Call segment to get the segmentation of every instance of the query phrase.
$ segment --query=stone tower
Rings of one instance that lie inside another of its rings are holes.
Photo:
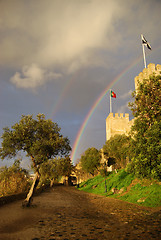
[[[150,63],[147,67],[148,68],[144,68],[142,73],[141,71],[138,76],[136,76],[134,80],[135,84],[135,89],[137,92],[138,82],[142,82],[143,79],[145,79],[149,78],[149,76],[154,74],[156,75],[160,75],[161,73],[161,65],[157,64],[156,67],[154,63]]]
[[[125,113],[125,115],[122,113],[115,113],[115,115],[112,113],[110,113],[106,119],[106,141],[110,139],[110,138],[116,134],[124,134],[128,135],[128,134],[133,123],[133,120],[129,121],[129,114],[127,113]]]
[[[115,116],[114,113],[110,113],[106,119],[106,141],[110,139],[110,137],[114,136],[116,134],[124,134],[128,135],[129,132],[133,123],[134,119],[133,118],[130,122],[129,119],[129,114],[125,113],[125,117],[123,114],[124,113],[115,113]],[[160,75],[161,73],[161,65],[157,64],[155,67],[155,64],[151,63],[146,67],[148,68],[144,68],[142,72],[137,76],[136,76],[134,80],[135,82],[135,89],[137,92],[138,82],[140,82],[144,79],[150,78],[149,77],[149,76],[154,74],[156,75]]]

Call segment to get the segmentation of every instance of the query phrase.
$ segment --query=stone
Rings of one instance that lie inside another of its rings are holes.
[[[116,134],[124,134],[128,135],[129,132],[133,123],[133,120],[130,121],[129,119],[129,115],[127,112],[124,116],[123,113],[114,113],[116,114],[110,113],[106,119],[106,141],[110,139],[110,138]]]

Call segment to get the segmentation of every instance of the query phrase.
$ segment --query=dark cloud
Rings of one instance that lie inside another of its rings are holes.
[[[85,0],[71,0],[67,1],[59,0],[48,0],[22,1],[14,0],[14,4],[9,0],[0,0],[0,7],[0,82],[1,86],[0,103],[0,116],[1,120],[0,125],[1,133],[4,126],[11,125],[20,119],[21,114],[34,114],[43,113],[48,117],[59,123],[62,128],[62,132],[70,138],[72,146],[74,142],[79,129],[88,113],[98,98],[111,82],[116,83],[112,87],[117,94],[117,98],[113,105],[114,112],[130,112],[127,106],[128,101],[132,101],[129,92],[134,90],[134,78],[143,68],[142,51],[140,34],[144,34],[151,45],[153,50],[150,52],[146,49],[147,64],[151,62],[157,63],[161,63],[160,57],[161,51],[160,43],[161,37],[158,27],[161,22],[161,1],[143,0],[122,1],[98,0],[89,1]],[[101,101],[88,123],[81,139],[76,158],[89,146],[94,146],[99,148],[105,143],[105,120],[109,112],[109,99],[107,94]],[[123,70],[127,69],[126,73],[119,77]]]

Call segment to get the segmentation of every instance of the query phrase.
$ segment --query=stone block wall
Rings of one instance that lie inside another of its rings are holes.
[[[134,80],[135,82],[135,89],[137,92],[138,82],[142,82],[144,78],[145,79],[148,79],[150,75],[157,74],[155,75],[160,75],[161,73],[161,65],[157,64],[156,67],[154,63],[150,63],[147,67],[148,68],[144,68],[142,72],[140,72],[138,76],[136,76]]]
[[[110,113],[106,119],[106,141],[110,139],[110,137],[114,136],[116,134],[124,134],[128,135],[128,134],[133,123],[133,120],[130,121],[129,118],[129,114],[127,113],[125,113],[125,115],[122,113],[114,113],[116,114]]]
[[[124,134],[128,135],[129,132],[134,121],[134,119],[130,121],[129,118],[129,114],[125,113],[125,115],[122,114],[124,113],[110,113],[107,118],[106,121],[106,141],[110,139],[110,137],[114,136],[116,134]],[[161,65],[157,64],[156,67],[154,63],[150,63],[147,67],[148,68],[144,68],[142,72],[140,72],[138,76],[136,76],[134,80],[135,84],[135,89],[137,92],[138,82],[144,81],[142,80],[144,79],[148,79],[150,75],[156,74],[154,75],[160,75],[161,73]]]

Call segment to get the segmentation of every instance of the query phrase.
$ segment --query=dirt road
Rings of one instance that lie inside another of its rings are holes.
[[[114,199],[98,196],[79,191],[73,187],[58,186],[34,198],[33,207],[23,209],[21,206],[21,201],[14,202],[0,207],[0,239],[3,240],[34,240],[45,239],[49,240],[60,239],[64,240],[93,239],[122,239],[126,240],[135,239],[161,239],[161,208],[153,210],[149,208],[141,207],[128,203]]]

